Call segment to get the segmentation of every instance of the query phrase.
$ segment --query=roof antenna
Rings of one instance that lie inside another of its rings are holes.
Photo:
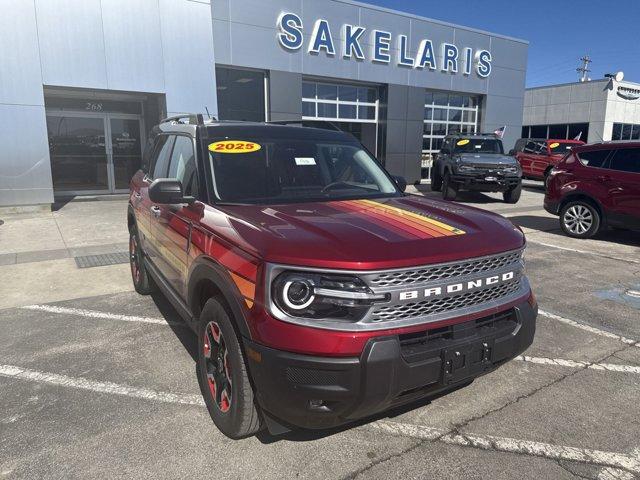
[[[212,118],[209,111],[207,106],[205,106],[205,109],[209,119],[211,120]]]

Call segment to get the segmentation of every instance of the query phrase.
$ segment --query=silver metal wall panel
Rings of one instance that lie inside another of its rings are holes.
[[[205,112],[205,105],[211,114],[217,117],[217,101],[215,86],[215,73],[214,48],[210,5],[186,0],[159,0],[162,38],[162,54],[167,110],[169,114],[187,112]]]
[[[0,166],[0,206],[51,203],[53,199],[49,153],[44,106],[10,105],[0,105]]]
[[[0,70],[0,149],[0,206],[43,203],[48,203],[53,200],[43,94],[35,8],[33,2],[0,0],[0,56],[2,63]]]
[[[111,0],[102,2],[102,12],[106,63],[109,89],[132,91],[155,92],[164,92],[164,74],[160,19],[158,0]]]
[[[42,83],[49,85],[107,89],[109,87],[103,30],[103,21],[100,0],[36,0],[36,11],[38,18],[38,32],[43,74]]]

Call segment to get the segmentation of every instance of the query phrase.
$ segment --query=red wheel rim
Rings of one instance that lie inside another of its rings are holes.
[[[130,263],[132,276],[136,285],[140,280],[140,258],[137,240],[133,233],[130,237],[130,247],[129,245],[130,253]]]
[[[231,372],[227,347],[219,325],[215,322],[209,322],[206,327],[204,334],[204,342],[203,349],[208,387],[212,398],[219,410],[223,413],[227,412],[231,409],[232,395],[232,387]]]

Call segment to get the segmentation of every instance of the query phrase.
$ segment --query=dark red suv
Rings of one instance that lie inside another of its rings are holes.
[[[560,223],[563,230],[567,235],[578,238],[590,238],[607,226],[624,229],[640,229],[640,142],[619,141],[577,146],[550,172],[544,204],[546,210],[560,216]]]
[[[537,305],[524,271],[523,256],[525,241],[523,232],[502,216],[473,208],[404,193],[405,182],[389,175],[352,135],[337,130],[259,123],[203,122],[201,117],[169,119],[154,129],[143,167],[132,180],[128,215],[132,277],[136,291],[145,295],[159,288],[198,335],[197,369],[206,405],[215,424],[232,439],[249,435],[265,425],[274,434],[296,426],[315,428],[329,427],[362,418],[389,408],[459,388],[523,352],[533,342]]]
[[[554,166],[574,147],[585,144],[581,140],[547,139],[534,139],[524,138],[517,141],[514,148],[510,153],[515,156],[517,160],[521,165],[523,178],[527,178],[546,181],[549,173]]]

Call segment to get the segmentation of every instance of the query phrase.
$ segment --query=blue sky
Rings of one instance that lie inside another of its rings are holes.
[[[363,0],[368,3],[444,21],[524,39],[530,41],[527,80],[528,87],[576,81],[578,77],[575,70],[579,65],[579,57],[588,53],[593,60],[591,78],[602,78],[605,73],[623,70],[627,80],[640,82],[640,10],[633,0],[627,3],[626,7],[610,0],[464,0],[450,1],[420,0]]]

